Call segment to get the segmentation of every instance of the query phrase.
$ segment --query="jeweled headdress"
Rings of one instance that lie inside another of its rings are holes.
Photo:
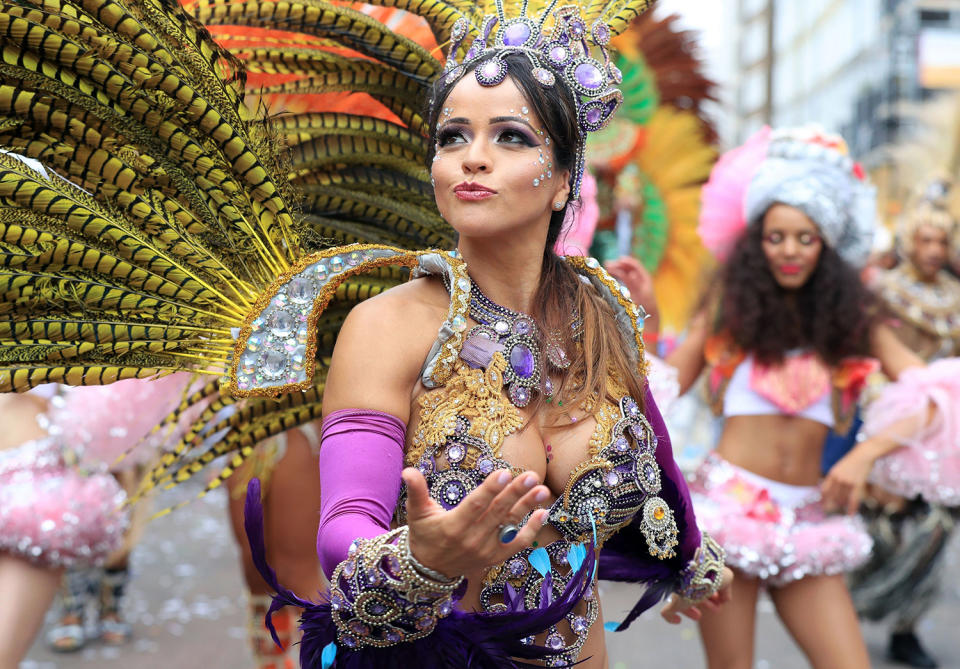
[[[577,146],[572,195],[574,199],[579,196],[585,162],[585,133],[604,128],[622,102],[623,96],[616,86],[622,82],[622,73],[611,60],[607,47],[613,32],[602,14],[588,26],[578,6],[567,4],[557,8],[558,0],[551,0],[538,17],[527,16],[528,0],[521,2],[519,16],[507,17],[503,0],[496,0],[496,14],[485,16],[461,60],[457,56],[471,35],[471,22],[466,18],[458,19],[452,29],[450,47],[443,75],[446,84],[451,85],[478,63],[474,71],[477,81],[484,86],[496,86],[506,78],[509,69],[503,56],[514,53],[526,56],[533,68],[533,75],[541,86],[549,88],[560,82],[569,88],[577,101],[577,115],[581,136]],[[547,25],[552,15],[552,26]]]

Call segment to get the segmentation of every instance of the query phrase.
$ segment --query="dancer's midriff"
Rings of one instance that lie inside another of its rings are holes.
[[[809,486],[818,484],[821,479],[821,460],[824,441],[829,430],[825,425],[805,418],[781,415],[752,415],[727,417],[716,450],[718,454],[732,464],[769,479],[793,485]]]

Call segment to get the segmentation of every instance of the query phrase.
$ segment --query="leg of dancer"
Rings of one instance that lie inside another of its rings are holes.
[[[843,576],[838,574],[830,576],[809,576],[769,591],[779,616],[810,662],[813,669],[833,669],[839,667],[847,669],[869,669],[870,661],[860,628],[859,621]]]
[[[268,557],[277,572],[300,588],[299,592],[318,593],[323,587],[322,574],[316,552],[316,538],[319,515],[320,497],[317,456],[310,434],[299,429],[285,433],[286,447],[273,464],[269,464],[269,485],[265,487],[264,507],[270,529],[267,538]],[[241,470],[229,480],[231,522],[240,550],[244,579],[250,594],[251,618],[251,641],[259,667],[279,669],[284,666],[294,666],[289,661],[285,662],[263,625],[263,618],[269,605],[270,588],[263,581],[253,564],[243,524],[243,493],[250,476],[249,470]],[[287,650],[296,639],[293,631],[297,616],[284,610],[273,617],[282,642]],[[242,494],[233,494],[236,489]]]
[[[62,570],[37,566],[23,559],[7,555],[0,555],[0,589],[4,601],[0,607],[0,669],[17,669],[20,662],[25,656],[43,623],[44,617],[59,587]]]
[[[699,626],[704,649],[707,656],[707,669],[752,669],[754,653],[757,602],[760,588],[760,581],[736,570],[731,599],[720,611],[704,610]]]

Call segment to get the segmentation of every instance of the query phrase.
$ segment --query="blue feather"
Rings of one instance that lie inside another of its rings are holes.
[[[528,559],[531,565],[544,577],[551,571],[550,558],[545,548],[541,547],[532,551]]]
[[[332,666],[337,653],[337,647],[335,642],[330,642],[323,648],[321,656],[321,669],[328,669]]]
[[[586,547],[581,543],[575,543],[570,546],[567,555],[568,562],[573,571],[578,571],[586,556]]]
[[[608,632],[616,632],[621,623],[613,621],[609,621],[604,623],[604,629]]]

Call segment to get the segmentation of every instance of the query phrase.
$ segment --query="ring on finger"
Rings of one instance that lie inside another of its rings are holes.
[[[499,541],[503,544],[508,544],[513,541],[520,529],[515,525],[511,523],[499,525],[498,536]]]

